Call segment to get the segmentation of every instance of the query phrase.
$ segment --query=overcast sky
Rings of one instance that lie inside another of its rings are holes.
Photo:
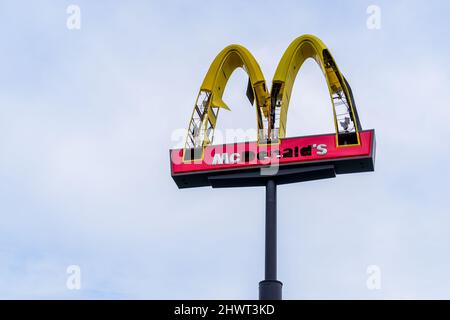
[[[284,282],[283,294],[285,299],[309,299],[450,298],[450,243],[449,150],[450,29],[448,1],[179,1],[31,1],[3,0],[0,5],[0,298],[257,299],[259,282],[264,277],[264,188],[217,190],[209,188],[178,190],[170,175],[168,150],[178,144],[173,138],[175,131],[186,127],[202,80],[217,52],[233,42],[246,46],[259,62],[269,84],[283,52],[292,40],[305,33],[315,34],[325,42],[352,87],[363,127],[377,130],[376,172],[341,176],[335,179],[282,186],[278,189],[279,237],[279,279]],[[290,105],[287,129],[288,136],[333,132],[332,111],[324,78],[314,61],[308,61],[298,75]],[[233,111],[221,113],[218,129],[255,129],[255,114],[245,97],[247,79],[244,71],[238,69],[231,78],[223,98]],[[67,7],[73,3],[81,8],[81,30],[67,29]],[[67,266],[78,265],[81,271],[81,290],[67,289]],[[369,291],[367,268],[373,264],[381,270],[381,289]],[[367,28],[368,6],[377,5],[381,10],[381,29]]]

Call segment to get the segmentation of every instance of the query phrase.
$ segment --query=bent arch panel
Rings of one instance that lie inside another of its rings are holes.
[[[218,115],[220,108],[230,110],[223,100],[223,93],[230,77],[237,68],[241,68],[245,70],[249,77],[247,95],[251,103],[256,99],[257,128],[262,130],[270,109],[270,103],[269,94],[263,74],[258,63],[251,53],[245,47],[238,45],[230,45],[221,51],[213,61],[203,81],[190,121],[185,146],[184,161],[202,159],[204,147],[212,143]]]
[[[241,68],[245,70],[249,77],[249,81],[254,90],[254,95],[256,99],[257,106],[262,108],[266,105],[269,95],[264,76],[259,65],[254,57],[245,47],[238,45],[229,45],[217,55],[206,74],[200,90],[212,92],[213,97],[212,104],[214,106],[229,109],[227,105],[223,102],[222,97],[226,86],[231,75],[237,68]]]
[[[271,99],[270,126],[270,130],[278,130],[278,136],[283,139],[286,135],[286,126],[288,109],[294,83],[298,73],[305,60],[311,58],[315,60],[326,77],[334,112],[335,124],[338,145],[360,144],[358,132],[361,128],[357,114],[351,90],[341,73],[328,49],[320,39],[312,35],[304,35],[294,40],[288,47],[279,63],[272,82]]]

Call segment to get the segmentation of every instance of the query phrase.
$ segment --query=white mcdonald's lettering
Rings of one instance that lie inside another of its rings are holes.
[[[326,155],[328,151],[327,149],[327,145],[325,144],[321,144],[317,145],[317,155]],[[313,147],[315,146],[314,144]]]
[[[240,162],[240,154],[238,153],[234,153],[232,154],[231,154],[229,158],[230,158],[229,161],[230,159],[230,163],[236,163]]]
[[[228,153],[222,153],[224,154],[216,153],[214,156],[212,164],[214,165],[221,164],[234,164],[240,162],[240,160],[241,158],[239,153],[234,153],[229,155]]]
[[[328,153],[327,144],[313,144],[303,147],[287,148],[279,150],[266,151],[262,150],[257,153],[250,151],[246,151],[241,154],[237,153],[215,153],[213,158],[212,165],[233,164],[240,163],[241,161],[245,162],[249,162],[256,158],[260,161],[273,158],[293,158],[306,157],[311,156],[315,149],[315,154],[319,156],[324,156]]]

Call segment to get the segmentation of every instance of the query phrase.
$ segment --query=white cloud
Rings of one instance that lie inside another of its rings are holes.
[[[377,172],[282,187],[279,191],[280,279],[285,282],[285,298],[448,298],[445,276],[450,260],[444,256],[449,220],[445,163],[450,154],[445,142],[448,136],[446,94],[448,86],[448,48],[414,51],[413,39],[422,39],[433,26],[413,25],[409,16],[392,18],[391,12],[403,11],[402,6],[383,3],[383,28],[377,33],[366,33],[364,5],[361,12],[347,4],[346,21],[341,27],[322,22],[327,15],[323,3],[312,5],[284,3],[286,18],[268,27],[264,24],[281,13],[274,10],[257,11],[243,4],[232,27],[225,28],[230,8],[215,12],[215,23],[209,23],[174,5],[124,4],[101,8],[84,1],[79,4],[83,11],[83,27],[79,34],[65,34],[65,11],[49,10],[50,2],[40,12],[26,11],[20,17],[40,27],[38,33],[23,27],[16,35],[38,39],[29,48],[26,67],[13,55],[21,53],[24,43],[13,43],[0,63],[1,69],[18,71],[10,81],[2,75],[0,93],[0,210],[2,214],[0,291],[5,298],[256,298],[258,281],[263,278],[263,190],[178,190],[170,177],[168,152],[172,130],[186,126],[201,80],[215,54],[231,42],[243,43],[256,55],[269,82],[283,51],[295,36],[312,31],[324,38],[354,90],[363,126],[378,130]],[[289,114],[288,131],[294,134],[331,129],[331,107],[322,76],[314,63],[307,63],[295,85]],[[255,116],[245,97],[246,76],[242,72],[232,77],[226,98],[234,111],[221,114],[221,127],[255,127]],[[81,265],[86,288],[75,295],[65,289],[65,268],[71,264]],[[376,293],[366,290],[366,266],[379,264],[383,273],[383,290]],[[406,20],[412,29],[402,30],[405,41],[401,44],[391,34],[394,23]]]

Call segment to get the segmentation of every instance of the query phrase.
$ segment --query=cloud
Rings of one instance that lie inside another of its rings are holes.
[[[260,62],[269,83],[284,49],[294,37],[311,31],[324,39],[353,88],[363,126],[377,130],[377,161],[375,173],[341,176],[336,179],[279,187],[279,277],[284,283],[285,298],[446,298],[449,284],[445,277],[450,261],[443,253],[448,239],[447,174],[443,167],[450,154],[445,142],[448,134],[445,92],[449,85],[448,47],[435,48],[436,34],[426,38],[434,29],[448,30],[446,19],[425,25],[439,10],[422,10],[421,2],[380,3],[384,16],[380,32],[365,29],[365,6],[346,2],[343,9],[329,10],[329,2],[266,4],[262,10],[242,3],[197,5],[194,10],[178,4],[137,3],[98,5],[80,1],[83,22],[79,33],[65,30],[65,9],[43,1],[37,10],[21,10],[19,4],[8,4],[7,25],[21,27],[0,33],[5,40],[0,69],[8,71],[0,76],[0,235],[0,295],[5,298],[257,298],[257,283],[263,278],[264,191],[257,188],[238,190],[178,190],[170,177],[168,151],[172,146],[171,131],[185,127],[204,74],[215,55],[230,42],[245,44]],[[313,62],[307,62],[295,85],[289,113],[288,132],[294,135],[333,130],[330,104],[322,74]],[[254,111],[245,98],[246,76],[242,71],[233,75],[225,97],[233,112],[221,112],[221,128],[254,128]],[[81,265],[83,276],[81,292],[66,290],[66,267],[72,264]],[[367,265],[378,264],[382,271],[382,290],[375,292],[366,289]],[[346,19],[325,19],[332,14]],[[417,46],[417,38],[427,45]],[[227,27],[232,15],[234,23]]]

